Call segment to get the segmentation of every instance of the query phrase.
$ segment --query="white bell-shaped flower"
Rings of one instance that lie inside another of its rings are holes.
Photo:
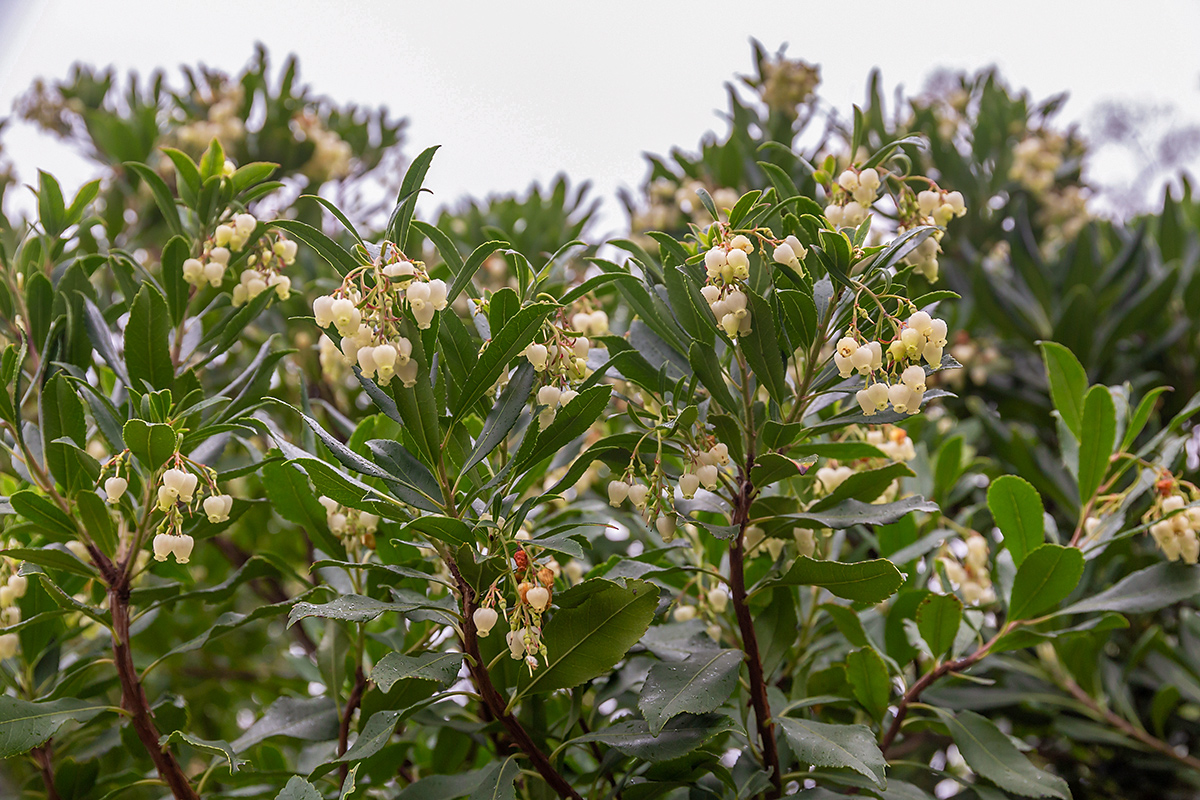
[[[210,523],[216,524],[227,521],[232,507],[233,499],[230,495],[222,494],[210,496],[203,501],[203,509]]]
[[[107,501],[110,504],[117,504],[128,488],[128,481],[124,478],[115,476],[107,479],[104,485]]]

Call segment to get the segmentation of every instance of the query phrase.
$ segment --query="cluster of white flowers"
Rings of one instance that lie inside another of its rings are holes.
[[[871,207],[878,197],[878,191],[882,184],[881,177],[876,169],[870,167],[857,171],[848,168],[839,175],[836,185],[840,191],[835,190],[830,202],[825,209],[825,218],[835,227],[856,227],[865,221]]]
[[[564,389],[551,385],[540,387],[537,393],[537,404],[543,407],[539,415],[539,422],[541,429],[545,429],[554,421],[558,408],[567,406],[579,393],[570,388]]]
[[[537,342],[529,344],[522,354],[538,373],[543,373],[552,380],[557,379],[569,379],[582,380],[587,374],[587,358],[590,351],[590,342],[586,336],[572,336],[561,335],[561,331],[555,328],[545,343]]]
[[[923,225],[932,225],[943,229],[953,217],[962,217],[966,212],[965,200],[959,191],[946,192],[939,189],[927,189],[917,194],[915,206],[909,205],[910,212],[897,232],[901,232]],[[905,258],[904,262],[913,266],[915,271],[923,276],[932,284],[938,280],[939,268],[938,255],[941,251],[940,244],[943,232],[939,230],[921,241]]]
[[[206,118],[193,121],[179,127],[174,134],[185,151],[199,152],[208,147],[213,139],[219,140],[227,149],[245,136],[245,125],[238,113],[243,97],[243,91],[240,83],[232,81],[222,81],[219,90],[214,90],[207,112]]]
[[[341,338],[340,353],[344,361],[339,364],[336,347],[328,336],[321,336],[320,351],[322,370],[333,381],[344,376],[344,364],[357,364],[363,375],[382,385],[388,385],[393,377],[399,377],[405,387],[416,386],[419,365],[411,359],[412,343],[399,332],[403,309],[408,309],[420,330],[430,329],[435,314],[448,306],[448,288],[443,280],[429,278],[422,263],[397,256],[388,260],[378,259],[371,265],[352,272],[332,294],[319,296],[312,302],[316,324],[324,329],[334,326]],[[368,271],[373,279],[368,287],[364,279]],[[392,252],[390,245],[385,245],[385,252]]]
[[[157,492],[157,509],[167,515],[153,540],[152,547],[155,560],[162,562],[172,553],[177,563],[188,563],[194,544],[193,537],[182,532],[182,515],[179,504],[189,507],[197,498],[199,478],[196,474],[174,466],[164,471]],[[210,523],[217,524],[228,521],[234,500],[229,494],[217,494],[211,479],[212,473],[209,469],[209,495],[199,504]],[[118,476],[105,480],[105,490],[109,504],[117,504],[127,488],[127,482]]]
[[[510,650],[511,657],[515,660],[523,660],[532,672],[538,665],[537,656],[546,649],[540,638],[541,629],[532,625],[511,630],[506,637],[506,641]]]
[[[1035,193],[1041,193],[1051,188],[1055,181],[1057,171],[1063,163],[1066,140],[1059,134],[1049,131],[1040,131],[1029,135],[1017,144],[1013,151],[1014,158],[1008,176]]]
[[[28,579],[12,570],[4,583],[0,585],[0,626],[7,627],[20,623],[22,618],[20,608],[16,602],[25,595],[28,587]],[[17,642],[15,634],[0,635],[0,659],[11,657],[16,652]],[[12,568],[12,562],[5,561],[6,565]],[[14,637],[10,640],[6,638],[10,636]]]
[[[183,264],[182,271],[185,282],[199,289],[207,285],[217,289],[223,285],[232,254],[244,249],[258,223],[254,215],[244,213],[235,215],[229,222],[218,226],[212,238],[206,242],[200,255],[186,259]],[[239,306],[253,299],[269,288],[274,289],[280,301],[288,299],[292,287],[290,278],[282,273],[284,268],[294,263],[297,252],[297,243],[277,234],[274,244],[261,243],[258,251],[248,256],[238,284],[232,289],[233,306]]]
[[[370,549],[374,549],[375,542],[374,537],[381,518],[377,515],[360,510],[343,507],[334,500],[326,496],[320,496],[318,499],[326,512],[327,525],[332,533],[347,542],[360,541]]]
[[[867,432],[865,439],[867,443],[875,446],[893,461],[898,462],[912,461],[916,456],[915,448],[912,440],[902,428],[887,425],[887,430],[872,430]]]
[[[301,168],[301,172],[315,182],[340,179],[350,173],[353,151],[350,143],[341,138],[337,133],[326,128],[318,116],[312,113],[304,113],[296,117],[292,123],[293,131],[301,138],[313,143],[314,150],[310,158]]]
[[[772,561],[778,560],[786,544],[785,540],[775,537],[767,537],[763,529],[755,525],[748,525],[745,530],[743,538],[743,547],[747,556],[754,555],[763,551],[767,552]]]
[[[719,483],[720,467],[730,467],[731,463],[727,445],[718,442],[707,450],[699,450],[679,480],[680,492],[685,499],[692,499],[701,485],[710,491],[716,489]]]
[[[704,261],[709,282],[700,290],[718,324],[731,339],[751,333],[751,313],[748,307],[748,297],[740,287],[749,277],[749,255],[756,247],[747,236],[739,234],[733,237],[727,245],[717,245],[706,251]]]
[[[1196,564],[1200,558],[1200,539],[1197,534],[1200,529],[1200,507],[1187,507],[1187,500],[1182,494],[1173,494],[1162,499],[1158,507],[1161,518],[1150,526],[1149,530],[1156,543],[1170,561],[1182,560],[1189,564]]]
[[[802,270],[801,262],[807,257],[808,251],[794,235],[789,235],[775,247],[772,256],[775,261],[788,267],[797,272]]]
[[[927,312],[919,311],[912,314],[899,330],[887,351],[889,362],[885,370],[882,345],[876,341],[861,343],[851,336],[845,336],[837,342],[833,360],[842,378],[850,377],[855,371],[868,378],[868,385],[856,393],[856,398],[865,416],[872,416],[890,406],[899,413],[918,414],[927,387],[925,369],[919,364],[922,359],[933,369],[940,367],[947,342],[947,326],[943,320],[932,318]],[[894,381],[888,384],[889,374]]]
[[[587,337],[594,337],[606,335],[609,331],[609,319],[605,311],[601,309],[590,311],[578,311],[571,316],[571,324],[575,331]]]
[[[820,73],[819,66],[809,64],[799,59],[788,59],[781,55],[777,58],[763,61],[761,68],[761,82],[758,88],[762,100],[770,110],[781,113],[792,119],[796,119],[798,107],[809,100],[820,81]]]
[[[958,585],[965,603],[969,605],[985,605],[995,602],[996,596],[990,576],[989,563],[989,548],[986,540],[981,534],[973,533],[966,538],[967,555],[961,564],[955,559],[947,555],[940,559],[951,582]]]

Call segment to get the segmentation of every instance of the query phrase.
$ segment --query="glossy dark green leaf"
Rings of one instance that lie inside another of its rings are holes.
[[[1044,512],[1040,496],[1034,487],[1024,479],[1014,475],[1003,475],[992,482],[987,491],[987,504],[995,522],[1003,536],[1002,544],[1011,552],[1015,566],[1019,567],[1029,553],[1045,542],[1044,525]]]
[[[730,720],[714,713],[698,716],[686,714],[676,717],[665,725],[662,731],[656,736],[650,732],[647,723],[643,720],[622,721],[572,740],[574,744],[594,742],[611,747],[625,755],[651,762],[669,761],[686,755],[717,735],[730,729]]]
[[[111,707],[107,704],[93,700],[65,698],[48,702],[33,703],[11,697],[0,696],[0,758],[10,758],[42,745],[50,738],[67,722],[87,722]]]
[[[1078,584],[1084,568],[1083,554],[1076,548],[1050,544],[1044,544],[1029,553],[1017,571],[1013,584],[1009,613],[1009,620],[1018,620],[1036,617],[1050,610],[1069,595]]]
[[[1064,423],[1077,439],[1081,437],[1084,399],[1088,384],[1086,371],[1072,353],[1066,348],[1054,342],[1044,341],[1040,343],[1043,354],[1052,400]]]
[[[935,657],[940,657],[953,645],[962,617],[962,602],[953,594],[931,594],[917,607],[916,620],[918,630]]]
[[[462,665],[463,657],[462,653],[430,651],[411,655],[394,652],[386,654],[373,668],[370,678],[383,692],[389,692],[394,684],[402,679],[413,678],[433,681],[446,686],[455,679]]]
[[[478,400],[494,387],[502,372],[506,369],[509,362],[524,350],[533,340],[545,319],[557,306],[549,303],[536,303],[523,308],[507,322],[499,333],[494,333],[493,337],[468,376],[463,392],[452,409],[452,415],[456,418],[460,417]]]
[[[870,729],[863,725],[828,724],[809,720],[785,717],[777,720],[794,755],[803,763],[819,767],[848,768],[862,775],[881,788],[886,785],[885,771],[886,763],[873,734]]]
[[[1006,791],[1026,797],[1052,797],[1069,800],[1071,794],[1065,781],[1034,766],[993,722],[975,712],[964,710],[949,712],[938,709],[939,716],[948,729],[968,766],[977,773]]]
[[[1078,482],[1081,501],[1085,503],[1090,499],[1102,483],[1107,472],[1116,441],[1116,410],[1111,394],[1107,387],[1098,385],[1091,388],[1085,396],[1080,434]]]
[[[144,382],[155,389],[171,389],[174,382],[174,367],[171,357],[168,338],[171,327],[171,322],[166,301],[158,290],[149,283],[145,283],[133,301],[124,335],[126,367],[134,388],[144,391]]]
[[[887,666],[882,657],[872,647],[863,647],[849,653],[846,658],[846,666],[847,678],[855,697],[874,719],[882,719],[887,707],[891,689]]]
[[[661,661],[651,667],[644,684],[638,704],[652,734],[658,735],[669,720],[681,713],[705,713],[714,711],[727,700],[737,684],[737,677],[745,656],[739,648],[696,652],[682,661]]]
[[[878,603],[895,593],[903,581],[903,576],[893,563],[885,559],[853,562],[820,561],[801,555],[781,577],[770,581],[770,585],[802,585],[819,586],[842,598],[865,603]]]

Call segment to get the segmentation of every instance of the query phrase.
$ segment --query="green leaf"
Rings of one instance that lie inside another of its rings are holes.
[[[973,770],[1005,791],[1028,797],[1053,797],[1069,800],[1070,792],[1065,781],[1035,767],[991,721],[973,711],[961,710],[953,712],[935,709],[949,730],[950,734],[967,764]]]
[[[464,389],[452,411],[452,416],[458,418],[493,387],[508,363],[526,348],[533,340],[545,319],[558,306],[550,303],[536,303],[523,308],[506,323],[501,331],[494,336],[468,375]]]
[[[558,597],[559,607],[544,626],[542,640],[547,649],[549,662],[531,676],[522,672],[520,694],[551,691],[576,686],[607,672],[645,633],[657,609],[659,593],[655,586],[645,581],[628,580],[624,586],[601,579],[591,579],[576,585]],[[585,594],[588,602],[568,607],[573,597]]]
[[[286,520],[300,526],[316,546],[331,555],[345,557],[344,546],[328,529],[326,512],[317,499],[304,472],[294,465],[275,462],[263,466],[263,486],[272,508]]]
[[[885,525],[893,523],[907,514],[916,511],[934,513],[938,511],[938,505],[918,495],[914,495],[895,502],[878,504],[862,502],[858,500],[846,500],[834,508],[820,512],[806,512],[784,515],[786,519],[792,520],[803,527],[816,528],[826,527],[840,530],[856,525]]]
[[[166,293],[166,299],[172,327],[178,327],[185,316],[190,288],[183,278],[183,262],[191,256],[187,240],[180,236],[175,236],[168,241],[162,252],[161,260],[162,280]]]
[[[911,477],[915,474],[905,463],[892,463],[879,468],[858,470],[854,472],[837,487],[834,491],[811,506],[810,512],[820,512],[831,508],[849,499],[870,503],[881,496],[898,478]]]
[[[284,736],[309,741],[325,741],[336,738],[338,729],[338,714],[333,699],[325,695],[312,698],[296,698],[284,696],[274,701],[257,721],[238,739],[230,745],[235,753],[242,753],[250,747],[274,736]]]
[[[727,718],[714,714],[696,716],[685,713],[668,722],[658,736],[652,735],[645,720],[634,720],[618,723],[572,740],[573,744],[596,742],[612,747],[624,755],[652,762],[668,761],[688,754],[716,735],[730,729],[730,722]]]
[[[64,373],[59,372],[44,386],[41,401],[42,434],[45,444],[45,459],[52,476],[64,487],[71,491],[90,485],[99,473],[94,460],[80,449],[86,444],[86,423],[83,406],[76,391]],[[67,439],[75,445],[60,443],[59,439]]]
[[[733,397],[725,380],[724,372],[718,363],[711,348],[705,348],[698,342],[692,342],[688,352],[688,361],[699,380],[713,398],[723,409],[736,416],[740,413],[740,407]]]
[[[435,515],[424,515],[408,523],[402,530],[406,532],[410,530],[419,532],[436,540],[458,547],[467,544],[474,546],[475,540],[472,530],[467,524],[455,518]]]
[[[1174,563],[1159,563],[1128,575],[1109,588],[1095,595],[1080,600],[1061,610],[1059,614],[1071,614],[1100,612],[1145,613],[1158,610],[1195,597],[1200,594],[1200,567]]]
[[[570,401],[565,407],[560,407],[552,423],[543,431],[539,432],[533,447],[513,469],[520,470],[558,452],[572,441],[587,432],[596,422],[607,407],[611,394],[611,386],[604,384],[589,388]]]
[[[800,762],[819,767],[848,768],[864,776],[881,788],[886,786],[885,768],[886,763],[870,729],[863,725],[846,725],[822,723],[808,720],[784,717],[777,720],[793,753]]]
[[[1015,475],[1003,475],[992,482],[987,491],[987,504],[995,522],[1003,536],[1002,545],[1008,549],[1013,556],[1014,564],[1019,567],[1030,552],[1045,543],[1044,526],[1044,512],[1040,495],[1030,483]]]
[[[177,434],[171,426],[159,423],[147,423],[139,419],[131,419],[123,426],[122,433],[124,441],[131,452],[150,473],[156,471],[174,454],[177,441]]]
[[[39,220],[44,231],[53,236],[58,236],[67,226],[65,220],[65,204],[61,189],[56,179],[48,173],[38,169],[39,179],[38,204]]]
[[[638,705],[649,726],[650,732],[657,736],[668,721],[680,713],[705,713],[714,711],[728,699],[737,684],[737,678],[745,656],[741,650],[732,649],[695,652],[681,662],[658,662],[651,667],[643,686]]]
[[[0,553],[10,558],[24,561],[54,570],[60,570],[91,579],[95,577],[94,571],[88,566],[66,550],[50,546],[36,548],[16,548],[0,550]]]
[[[397,203],[388,225],[388,238],[402,250],[405,249],[411,223],[421,188],[431,162],[440,145],[435,145],[425,150],[414,159],[406,173],[399,191]]]
[[[184,233],[174,198],[164,180],[152,169],[144,164],[136,162],[127,162],[123,165],[133,172],[144,182],[149,186],[155,201],[166,222],[171,233],[175,235],[183,235]]]
[[[1043,353],[1050,390],[1051,398],[1064,423],[1077,439],[1081,438],[1084,397],[1088,384],[1086,371],[1072,353],[1065,347],[1054,342],[1042,341],[1040,345]]]
[[[1020,620],[1038,616],[1051,609],[1069,595],[1077,586],[1084,567],[1083,554],[1076,548],[1050,544],[1045,544],[1030,552],[1015,574],[1009,611],[1009,620]]]
[[[311,617],[356,622],[368,622],[387,612],[395,612],[405,614],[418,609],[445,610],[434,601],[422,600],[388,602],[357,594],[345,594],[327,603],[317,604],[306,602],[296,603],[289,612],[288,627],[303,619]]]
[[[476,440],[473,450],[461,469],[464,474],[485,458],[502,442],[506,439],[522,413],[527,407],[535,375],[532,365],[527,363],[517,368],[496,404],[486,418],[482,430]]]
[[[79,518],[89,535],[103,553],[110,557],[115,556],[117,545],[117,537],[112,518],[109,513],[107,504],[92,489],[84,489],[77,492],[74,496]]]
[[[846,658],[847,677],[855,697],[874,719],[881,719],[886,711],[891,688],[887,667],[882,657],[872,647],[863,647],[848,654]]]
[[[484,770],[479,783],[471,794],[469,800],[515,800],[515,780],[520,770],[515,754],[502,761],[495,761]]]
[[[310,783],[300,776],[292,776],[284,787],[276,796],[275,800],[323,800],[322,794]]]
[[[389,692],[394,684],[401,679],[414,678],[434,681],[446,686],[453,681],[461,668],[463,657],[462,653],[446,652],[424,652],[413,656],[392,652],[384,656],[373,668],[370,678],[384,693]]]
[[[129,317],[124,336],[126,365],[134,388],[144,391],[143,380],[155,389],[170,389],[174,384],[174,368],[170,354],[168,338],[171,324],[166,301],[160,292],[149,283],[144,283],[131,305]]]
[[[59,542],[77,537],[77,529],[72,519],[50,500],[38,494],[33,489],[26,489],[13,493],[8,500],[15,511],[25,518],[35,523]]]
[[[916,620],[918,630],[935,657],[940,657],[950,649],[956,637],[962,617],[962,603],[954,594],[931,594],[917,607]]]
[[[230,772],[237,772],[241,766],[247,763],[244,759],[237,758],[230,744],[223,740],[208,740],[199,738],[180,730],[176,730],[160,737],[159,744],[161,748],[172,742],[181,742],[197,749],[226,759]]]
[[[865,603],[878,603],[894,594],[903,582],[904,577],[893,563],[885,559],[845,563],[833,561],[820,561],[801,555],[783,576],[765,585],[804,585],[819,586],[842,598]]]
[[[86,722],[111,707],[100,702],[69,698],[46,702],[34,703],[0,695],[0,758],[9,758],[26,752],[45,743],[67,722]]]
[[[777,403],[783,404],[790,396],[786,380],[786,363],[780,349],[780,342],[774,322],[775,313],[771,303],[753,291],[748,291],[752,321],[750,334],[739,339],[739,343],[754,374],[760,384],[766,387],[769,394]]]
[[[294,220],[280,220],[271,221],[270,225],[285,231],[293,237],[309,246],[340,275],[344,276],[357,267],[358,263],[354,257],[321,231],[306,223]]]
[[[1116,438],[1116,411],[1111,394],[1107,387],[1098,385],[1091,388],[1085,397],[1080,438],[1078,480],[1081,502],[1086,503],[1090,500],[1103,481],[1108,469]]]

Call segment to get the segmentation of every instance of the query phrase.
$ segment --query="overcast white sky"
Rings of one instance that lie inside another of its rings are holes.
[[[1200,4],[1199,0],[1080,1],[1018,0],[901,5],[895,2],[665,2],[617,0],[598,2],[324,2],[257,0],[186,2],[154,0],[0,0],[0,117],[36,76],[63,77],[75,60],[142,71],[202,61],[234,73],[249,59],[255,41],[266,43],[277,65],[289,51],[299,54],[302,77],[336,100],[385,105],[410,119],[407,155],[437,142],[443,145],[427,181],[438,203],[494,191],[518,190],[563,170],[576,180],[593,179],[600,194],[611,198],[619,186],[635,186],[645,174],[641,153],[693,146],[704,131],[724,127],[716,112],[725,106],[723,83],[750,69],[749,37],[757,37],[771,50],[788,41],[790,53],[821,64],[825,98],[842,107],[861,100],[869,68],[882,66],[886,87],[901,83],[915,93],[936,66],[972,69],[996,63],[1014,86],[1027,86],[1038,99],[1069,89],[1066,119],[1085,120],[1098,102],[1111,99],[1171,103],[1183,118],[1200,123]],[[13,124],[5,133],[5,147],[25,181],[40,167],[59,173],[69,186],[89,177],[81,165],[37,138],[27,126]]]

